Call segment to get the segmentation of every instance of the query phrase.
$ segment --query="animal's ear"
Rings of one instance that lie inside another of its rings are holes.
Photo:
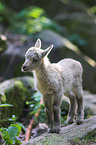
[[[42,57],[44,57],[44,56],[49,54],[53,47],[53,45],[51,45],[51,46],[44,50],[42,54]]]
[[[38,39],[35,44],[35,47],[40,48],[41,48],[41,41],[42,40]]]

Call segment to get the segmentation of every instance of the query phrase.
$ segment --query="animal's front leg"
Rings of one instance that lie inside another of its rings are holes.
[[[58,133],[59,133],[60,129],[60,112],[61,100],[61,96],[58,92],[58,94],[55,94],[54,98],[53,109],[54,123],[53,132]]]
[[[53,114],[52,101],[52,96],[48,95],[44,95],[46,96],[43,96],[43,98],[45,106],[45,110],[47,115],[48,121],[48,131],[49,133],[53,133],[53,120],[54,122],[53,118]]]

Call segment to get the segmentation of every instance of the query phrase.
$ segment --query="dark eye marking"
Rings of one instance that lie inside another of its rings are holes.
[[[34,63],[38,61],[39,60],[34,58],[33,61]]]

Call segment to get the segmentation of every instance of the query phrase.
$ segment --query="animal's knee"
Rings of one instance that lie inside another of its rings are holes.
[[[76,103],[76,98],[74,94],[72,94],[70,95],[69,96],[70,103],[71,105]]]
[[[78,105],[82,104],[83,102],[83,96],[79,96],[79,98],[77,95],[76,100]]]
[[[78,105],[83,103],[83,90],[82,89],[78,89],[76,96],[76,100]]]
[[[45,107],[45,111],[48,115],[49,112],[51,115],[52,109]]]
[[[77,93],[76,94],[77,98],[83,98],[83,91],[82,87],[78,87],[77,92],[76,90]]]
[[[59,112],[60,107],[58,106],[53,106],[53,111],[58,112]]]

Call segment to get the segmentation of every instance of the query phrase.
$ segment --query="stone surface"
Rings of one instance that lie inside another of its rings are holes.
[[[25,74],[21,72],[21,67],[24,61],[25,53],[30,46],[31,48],[32,44],[33,46],[35,42],[32,42],[34,41],[29,39],[31,38],[26,37],[28,36],[16,34],[10,33],[9,32],[7,33],[6,31],[5,35],[6,33],[6,37],[8,37],[8,47],[6,51],[0,55],[0,77],[4,79],[9,79],[15,77],[22,76],[26,75]],[[28,74],[27,72],[27,75],[31,75],[30,73]]]
[[[95,115],[96,115],[96,94],[92,94],[88,91],[84,91],[84,106],[85,118],[86,116],[89,117]]]
[[[18,117],[20,117],[21,113],[22,113],[23,109],[26,99],[27,99],[27,101],[29,96],[29,100],[31,96],[34,91],[33,86],[33,78],[31,77],[19,77],[21,78],[16,78],[4,81],[5,82],[0,83],[0,103],[2,104],[9,103],[7,104],[11,104],[14,106],[12,107],[0,107],[0,126],[4,125],[8,118],[9,118],[14,114]]]
[[[93,94],[88,91],[84,91],[84,96],[83,94],[84,100],[84,112],[85,116],[84,114],[85,118],[88,118],[92,116],[96,115],[96,94]],[[67,113],[68,113],[69,107],[69,101],[67,97],[64,97],[62,102],[61,109]]]
[[[21,145],[40,145],[44,144],[57,145],[73,145],[69,142],[72,141],[74,139],[81,139],[88,136],[89,134],[96,135],[96,116],[93,117],[89,119],[86,119],[83,124],[79,125],[74,124],[66,126],[67,127],[62,127],[60,134],[50,134],[46,133],[40,136],[30,140],[30,141],[24,143]]]
[[[91,13],[91,11],[89,7],[81,1],[75,1],[73,0],[66,4],[65,5],[64,0],[62,0],[63,4],[63,7],[60,9],[58,11],[55,15],[54,17],[55,21],[57,21],[60,25],[62,29],[62,32],[61,32],[64,37],[66,37],[73,43],[77,46],[78,46],[81,51],[87,55],[92,58],[96,61],[96,51],[95,40],[96,32],[95,21],[95,17],[93,13]]]

